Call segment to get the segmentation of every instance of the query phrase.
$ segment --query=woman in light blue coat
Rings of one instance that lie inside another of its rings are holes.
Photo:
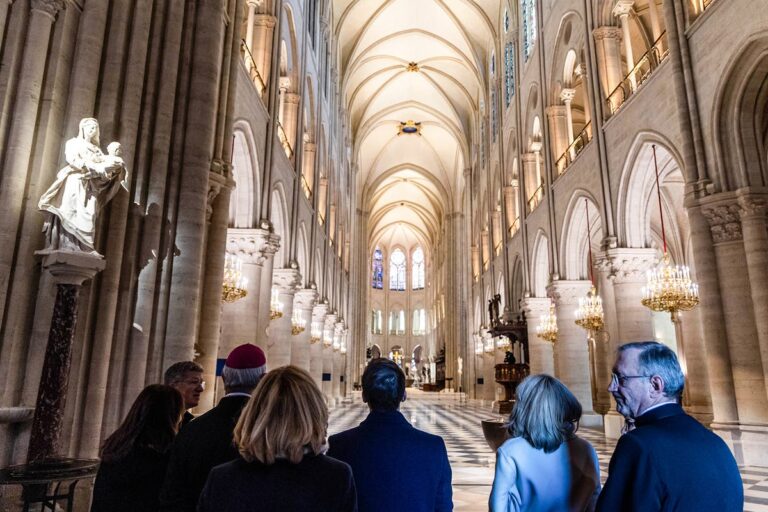
[[[510,417],[509,430],[513,437],[504,443],[497,451],[495,475],[489,502],[491,512],[564,512],[593,511],[600,489],[599,469],[597,455],[591,444],[575,435],[583,409],[573,394],[558,380],[548,375],[530,375],[517,387],[517,400]]]

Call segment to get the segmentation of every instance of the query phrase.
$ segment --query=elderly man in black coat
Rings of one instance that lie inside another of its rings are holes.
[[[259,381],[266,374],[266,357],[260,348],[251,344],[237,346],[227,357],[222,373],[225,389],[225,395],[216,407],[192,421],[182,429],[173,444],[165,480],[160,495],[160,512],[195,512],[198,500],[211,469],[216,466],[239,458],[239,453],[233,442],[233,431],[242,410]]]
[[[597,512],[681,511],[712,512],[739,512],[743,510],[743,484],[734,458],[724,441],[683,411],[679,404],[684,384],[684,376],[674,351],[657,342],[637,342],[620,346],[609,389],[616,400],[618,412],[634,423],[634,428],[620,438],[609,465],[608,478],[597,503]]]

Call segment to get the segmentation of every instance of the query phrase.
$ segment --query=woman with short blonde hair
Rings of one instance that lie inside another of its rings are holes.
[[[593,510],[600,490],[599,468],[596,452],[590,443],[576,436],[582,409],[581,405],[567,387],[558,380],[548,375],[542,374],[527,377],[517,388],[517,398],[510,417],[509,430],[512,437],[497,450],[496,471],[490,498],[490,509],[494,512],[519,511],[567,511],[580,512]]]
[[[234,431],[234,439],[242,458],[214,468],[210,474],[199,501],[198,512],[281,511],[357,511],[357,498],[351,471],[348,465],[324,455],[328,418],[328,411],[320,391],[308,373],[296,366],[286,366],[272,370],[261,380],[243,411]]]

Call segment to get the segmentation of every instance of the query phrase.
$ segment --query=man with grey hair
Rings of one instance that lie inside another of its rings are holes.
[[[612,379],[608,389],[616,400],[618,412],[634,422],[635,428],[620,438],[609,465],[608,478],[599,498],[596,511],[661,511],[734,512],[743,510],[743,485],[734,457],[723,440],[685,413],[680,405],[684,387],[684,376],[677,358],[671,349],[659,342],[636,342],[622,345],[612,371]]]
[[[263,350],[253,344],[245,344],[237,347],[229,353],[222,371],[225,394],[218,405],[189,424],[179,433],[173,444],[165,480],[160,495],[160,510],[164,512],[194,512],[201,492],[211,469],[215,466],[234,460],[239,456],[238,451],[233,442],[233,430],[242,409],[260,380],[266,373],[266,358]]]
[[[201,394],[205,388],[205,382],[203,378],[203,368],[198,363],[191,361],[183,361],[172,364],[165,372],[164,377],[164,384],[175,388],[181,393],[184,403],[185,410],[182,421],[182,426],[187,425],[195,416],[188,410],[197,406],[200,400]]]

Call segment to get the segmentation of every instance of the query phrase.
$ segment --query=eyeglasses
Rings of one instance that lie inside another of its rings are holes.
[[[200,387],[204,390],[206,386],[206,382],[204,380],[200,379],[188,379],[186,380],[182,380],[181,382],[187,385],[195,387],[195,388],[199,386]]]
[[[631,379],[642,378],[651,378],[647,375],[620,375],[615,373],[611,373],[611,384],[617,384],[622,386],[626,386],[627,380]]]

